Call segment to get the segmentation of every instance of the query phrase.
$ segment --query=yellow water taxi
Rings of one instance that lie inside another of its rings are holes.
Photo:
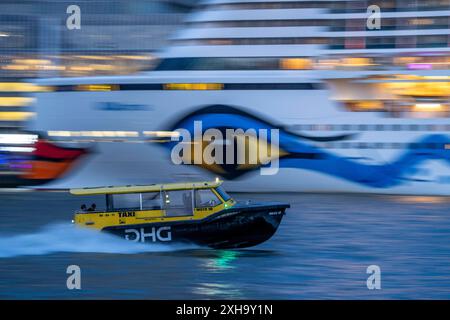
[[[80,226],[92,228],[110,233],[131,241],[150,243],[188,243],[215,248],[242,248],[257,245],[271,238],[277,229],[289,205],[285,203],[238,203],[229,196],[222,187],[220,181],[212,182],[179,183],[144,185],[115,186],[73,189],[69,191],[74,195],[86,196],[91,195],[106,195],[106,206],[102,209],[98,209],[95,204],[88,208],[83,204],[82,210],[75,213],[74,223]]]

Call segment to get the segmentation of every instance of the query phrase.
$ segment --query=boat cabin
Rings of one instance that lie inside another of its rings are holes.
[[[169,218],[183,217],[185,218],[200,219],[231,206],[235,204],[234,200],[229,196],[221,186],[221,181],[214,182],[182,183],[160,184],[141,186],[132,185],[117,187],[103,187],[72,189],[70,190],[71,194],[83,196],[96,195],[105,195],[106,205],[104,210],[97,210],[97,208],[93,208],[77,211],[75,222],[90,222],[89,224],[98,224],[98,218],[107,217],[114,217],[122,219],[129,218],[151,220],[157,219],[166,220]],[[140,221],[119,221],[119,223],[137,223]]]

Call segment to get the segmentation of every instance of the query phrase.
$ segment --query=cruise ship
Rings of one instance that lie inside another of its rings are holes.
[[[45,188],[66,188],[126,184],[143,184],[179,181],[206,180],[217,177],[224,180],[229,191],[290,192],[352,192],[423,195],[450,195],[450,49],[450,0],[436,0],[331,1],[269,0],[211,0],[201,2],[188,19],[184,28],[171,37],[170,46],[161,52],[159,62],[155,69],[128,76],[45,79],[37,82],[41,89],[36,95],[36,118],[30,123],[29,130],[38,134],[32,161],[23,180]],[[175,164],[171,158],[172,139],[181,127],[192,133],[195,121],[202,121],[202,129],[241,129],[262,128],[279,130],[279,171],[272,175],[262,175],[258,164]]]

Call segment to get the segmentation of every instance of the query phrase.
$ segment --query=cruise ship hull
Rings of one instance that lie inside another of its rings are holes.
[[[220,176],[215,173],[205,170],[194,165],[175,165],[163,150],[156,146],[151,146],[143,150],[134,150],[133,146],[123,143],[114,145],[98,142],[95,153],[83,159],[81,164],[60,178],[39,186],[36,188],[55,189],[64,189],[76,187],[125,184],[134,184],[155,183],[159,181],[166,181],[168,182],[205,179],[213,179]],[[445,177],[450,175],[450,171],[445,163],[433,160],[422,164],[418,169],[422,172],[427,172],[427,176],[419,175],[402,178],[395,186],[383,187],[372,187],[317,171],[294,168],[280,168],[276,175],[260,175],[258,171],[248,172],[241,177],[233,180],[224,180],[224,187],[233,192],[284,192],[363,193],[413,195],[450,195],[450,188],[445,182]],[[125,154],[129,156],[128,160],[115,162],[110,160],[117,154]],[[160,157],[161,161],[144,160],[148,158],[153,159]]]
[[[29,129],[49,136],[52,142],[62,146],[85,148],[86,153],[77,166],[68,170],[59,178],[45,184],[44,188],[64,188],[122,184],[146,184],[155,182],[209,179],[216,177],[223,179],[228,190],[236,192],[356,192],[389,194],[450,195],[450,157],[448,127],[444,118],[390,118],[375,112],[350,112],[334,101],[328,88],[311,86],[307,89],[295,89],[293,79],[264,79],[265,89],[209,90],[146,90],[107,92],[52,92],[39,94],[37,108],[38,116]],[[247,130],[254,127],[279,130],[279,147],[282,152],[276,174],[261,175],[261,166],[242,167],[236,166],[208,166],[189,164],[175,164],[171,158],[173,143],[166,137],[161,139],[160,134],[192,126],[193,121],[202,121],[204,130],[215,127]],[[291,89],[278,89],[283,81],[291,85]],[[121,132],[130,133],[127,137],[110,137]],[[271,89],[266,83],[278,84]],[[97,80],[103,83],[114,78]],[[138,78],[135,82],[147,80]]]
[[[154,69],[133,75],[48,79],[37,81],[43,88],[37,93],[36,116],[28,128],[56,146],[43,151],[37,148],[29,177],[33,185],[40,184],[45,188],[63,188],[121,184],[143,184],[204,179],[219,177],[230,191],[283,192],[363,192],[368,193],[450,195],[450,129],[448,29],[448,4],[425,1],[390,1],[368,6],[365,1],[246,1],[204,1],[188,19],[186,25],[170,37],[170,45],[160,51]],[[238,161],[233,144],[240,138],[223,138],[228,129],[244,132],[256,131],[256,136],[245,138],[245,157],[258,154],[256,161]],[[182,161],[173,154],[181,144],[171,139],[182,136]],[[215,161],[205,161],[204,152],[214,148]],[[203,137],[209,132],[206,139],[195,140],[196,131]],[[195,138],[185,142],[183,132]],[[255,152],[268,147],[271,154]],[[213,146],[210,133],[215,131]]]

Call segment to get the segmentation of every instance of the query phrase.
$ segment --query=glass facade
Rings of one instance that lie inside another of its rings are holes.
[[[167,45],[167,39],[179,26],[196,1],[192,0],[143,0],[139,1],[117,0],[83,0],[77,1],[39,0],[17,1],[4,0],[0,2],[0,132],[13,132],[20,131],[26,121],[33,118],[32,101],[24,102],[31,91],[26,84],[22,83],[23,79],[41,78],[132,74],[145,69],[152,69],[156,64],[155,51]],[[80,29],[67,29],[66,21],[70,15],[66,12],[68,7],[75,4],[80,8]]]

